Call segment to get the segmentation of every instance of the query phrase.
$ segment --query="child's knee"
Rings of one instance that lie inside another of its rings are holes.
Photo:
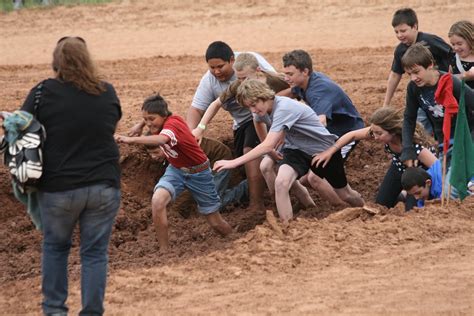
[[[260,168],[261,172],[265,174],[265,173],[272,172],[274,167],[274,161],[270,158],[266,157],[264,158],[263,158],[260,164]]]
[[[168,191],[158,188],[154,193],[152,197],[152,209],[154,214],[157,213],[161,213],[166,211],[167,206],[171,200],[171,195]]]
[[[291,183],[290,178],[280,177],[277,176],[275,180],[275,191],[289,191]]]

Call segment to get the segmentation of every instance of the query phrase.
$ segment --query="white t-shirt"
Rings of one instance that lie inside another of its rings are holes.
[[[237,80],[235,72],[230,79],[224,82],[219,81],[215,76],[211,74],[209,70],[203,75],[198,86],[193,99],[191,106],[204,111],[208,108],[211,103],[219,97],[221,93],[225,91],[233,81]],[[257,53],[253,52],[248,52],[255,56],[259,62],[259,66],[262,70],[275,72],[275,69],[266,61],[264,57]],[[239,52],[235,52],[233,55],[238,56]]]

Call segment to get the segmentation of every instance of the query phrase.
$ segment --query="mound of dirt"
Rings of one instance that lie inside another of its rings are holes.
[[[223,215],[236,231],[231,237],[221,238],[212,231],[203,217],[196,214],[194,203],[183,195],[169,210],[171,250],[165,254],[158,253],[151,217],[150,200],[154,186],[164,167],[139,146],[121,146],[122,186],[122,204],[113,230],[110,248],[110,275],[106,298],[106,312],[119,315],[200,314],[472,314],[473,274],[473,199],[443,207],[435,203],[406,214],[401,205],[389,211],[372,204],[379,184],[390,162],[379,143],[365,141],[358,144],[345,166],[349,182],[368,202],[366,207],[336,210],[312,191],[317,206],[300,211],[289,227],[280,227],[277,222],[268,223],[266,213],[252,211],[244,207],[230,207]],[[96,7],[61,7],[48,10],[26,10],[0,15],[2,30],[0,41],[0,110],[12,111],[19,108],[32,86],[51,75],[50,58],[55,41],[65,35],[80,35],[87,39],[101,73],[116,87],[124,113],[117,132],[124,133],[141,118],[141,103],[152,93],[161,92],[174,113],[184,116],[206,66],[202,54],[210,41],[224,40],[237,50],[256,50],[280,71],[282,54],[296,48],[306,49],[313,57],[315,69],[327,74],[347,92],[365,120],[383,103],[387,78],[396,40],[389,22],[394,11],[407,3],[395,0],[388,4],[377,1],[340,2],[325,0],[314,3],[306,1],[241,1],[223,4],[214,0],[176,2],[143,0],[117,2]],[[41,234],[35,230],[22,205],[14,199],[7,169],[2,165],[0,169],[0,288],[0,309],[5,314],[39,314],[41,301],[40,284]],[[472,3],[468,1],[433,1],[428,5],[415,6],[423,30],[445,37],[452,21],[472,17]],[[80,276],[79,235],[75,231],[69,264],[71,280],[69,302],[73,313],[80,309]],[[210,125],[207,135],[232,146],[231,117],[221,110]],[[402,108],[408,77],[404,75],[391,105]],[[265,206],[275,214],[274,199],[265,192]],[[233,181],[240,180],[241,173],[237,172]]]

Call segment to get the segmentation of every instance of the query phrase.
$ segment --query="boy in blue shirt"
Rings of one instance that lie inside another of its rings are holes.
[[[340,137],[348,132],[359,129],[364,127],[364,123],[360,115],[349,97],[342,88],[328,77],[322,73],[313,71],[312,59],[306,51],[302,50],[293,50],[283,56],[283,62],[285,79],[291,87],[291,96],[303,100],[319,117],[320,122],[327,128],[329,132]],[[352,142],[341,149],[342,158],[346,159],[349,153],[356,144]]]
[[[425,170],[418,167],[410,167],[406,169],[401,178],[402,188],[407,191],[407,193],[414,196],[417,200],[417,207],[423,207],[426,200],[439,199],[442,195],[442,189],[443,185],[442,180],[442,168],[440,160],[437,160],[429,169]],[[467,186],[469,196],[474,195],[474,179],[471,179]],[[449,196],[452,200],[458,198],[458,192],[453,186]],[[445,185],[445,192],[448,192],[449,172],[446,176]],[[449,194],[445,193],[445,197]]]
[[[414,196],[417,200],[417,207],[424,207],[424,200],[440,199],[442,192],[442,179],[441,164],[438,159],[429,169],[425,170],[423,168],[415,167],[410,167],[406,169],[402,176],[401,180],[402,188],[407,191],[407,193]]]

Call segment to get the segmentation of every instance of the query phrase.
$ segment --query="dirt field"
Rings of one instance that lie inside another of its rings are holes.
[[[123,174],[123,193],[122,206],[114,228],[110,250],[110,274],[106,297],[106,313],[111,315],[206,314],[292,314],[384,315],[389,314],[474,315],[474,199],[462,203],[452,202],[447,208],[431,203],[425,209],[404,213],[401,206],[391,210],[379,209],[376,215],[359,208],[336,212],[313,192],[317,207],[301,212],[284,238],[278,237],[265,220],[265,215],[238,208],[229,210],[223,215],[237,231],[231,238],[224,239],[212,233],[203,218],[193,214],[185,220],[177,209],[190,209],[191,205],[176,205],[170,213],[172,251],[164,256],[158,254],[152,226],[150,205],[151,189],[162,171],[140,146],[121,148]],[[0,14],[0,111],[18,109],[32,85],[52,75],[49,63],[56,39],[65,35],[79,35],[85,38],[103,74],[117,89],[125,113],[118,129],[125,133],[140,117],[140,106],[144,98],[155,91],[163,93],[175,113],[184,115],[206,66],[203,55],[208,44],[215,40],[225,40],[237,51],[253,50],[262,53],[277,69],[281,69],[281,56],[290,49],[303,48],[312,53],[316,70],[326,73],[346,90],[365,119],[382,104],[393,50],[397,42],[390,24],[392,14],[397,9],[409,4],[418,12],[421,30],[439,35],[446,39],[449,26],[457,20],[474,17],[474,4],[470,1],[359,1],[245,0],[228,3],[214,0],[158,1],[124,0],[120,2],[94,7],[88,6],[30,10]],[[41,235],[33,227],[22,206],[13,197],[7,170],[1,165],[0,171],[0,314],[40,314],[40,273]],[[360,144],[347,162],[346,168],[351,185],[371,203],[389,162],[380,145],[367,141]],[[80,306],[78,239],[76,235],[70,261],[70,288],[69,305],[73,314],[78,313]],[[209,135],[231,145],[231,119],[227,113],[220,113],[213,121]],[[394,105],[403,107],[405,76],[396,93]],[[272,198],[266,195],[266,206],[273,208]]]

